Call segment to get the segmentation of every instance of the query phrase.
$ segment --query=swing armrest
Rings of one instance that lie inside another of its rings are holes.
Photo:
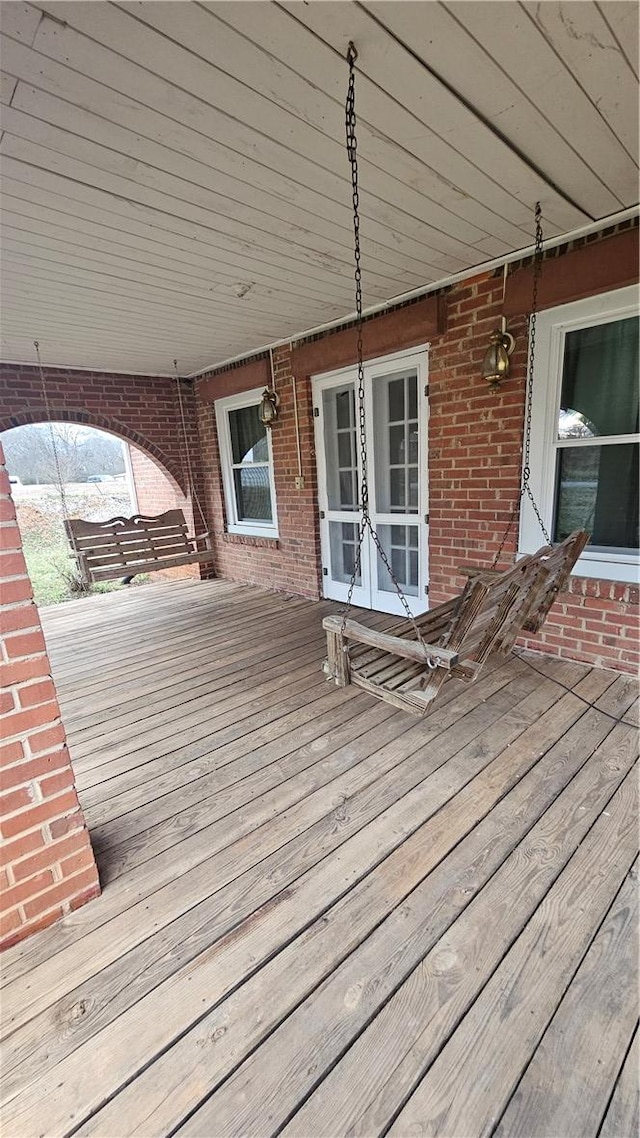
[[[406,639],[368,628],[352,620],[347,620],[344,625],[341,616],[329,616],[323,619],[323,630],[338,636],[343,635],[345,638],[418,663],[426,663],[425,654],[440,666],[447,669],[452,669],[458,664],[458,653],[435,645],[428,644],[422,645],[418,642]]]
[[[207,549],[211,548],[211,536],[209,530],[200,534],[195,535],[193,539],[197,547],[199,542],[204,541]]]

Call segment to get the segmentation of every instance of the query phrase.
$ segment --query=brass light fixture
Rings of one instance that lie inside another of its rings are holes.
[[[500,328],[491,333],[489,346],[486,351],[482,366],[482,376],[493,387],[497,386],[501,381],[509,376],[510,368],[510,358],[515,346],[514,337],[506,330],[506,319],[502,316]]]
[[[506,318],[502,315],[500,328],[491,333],[489,345],[485,353],[482,366],[482,375],[492,389],[498,386],[502,380],[508,378],[510,371],[510,358],[515,346],[514,337],[507,331]],[[504,308],[508,267],[505,263],[503,275],[503,291],[502,298]]]
[[[259,412],[259,416],[262,423],[267,427],[271,427],[273,423],[278,417],[278,410],[280,399],[276,391],[271,388],[266,388],[263,392]]]
[[[262,394],[261,402],[259,410],[259,416],[262,423],[267,427],[271,427],[278,417],[278,410],[280,403],[280,399],[275,388],[275,381],[273,355],[272,349],[269,349],[270,370],[271,380],[270,385],[266,387]]]

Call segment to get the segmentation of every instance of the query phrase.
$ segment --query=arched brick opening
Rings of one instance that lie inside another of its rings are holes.
[[[113,418],[79,409],[49,403],[49,415],[45,406],[21,412],[0,419],[0,433],[22,426],[48,422],[69,422],[99,429],[130,443],[149,458],[169,481],[177,494],[186,498],[187,490],[184,474],[168,456],[158,447],[125,424]]]
[[[168,478],[177,496],[184,497],[188,481],[187,470],[191,469],[195,493],[200,501],[204,501],[201,457],[194,384],[181,380],[180,390],[174,377],[88,371],[44,366],[42,376],[37,365],[22,363],[0,363],[0,430],[48,420],[47,404],[53,421],[73,422],[105,430],[130,443]],[[198,520],[199,531],[210,528]]]

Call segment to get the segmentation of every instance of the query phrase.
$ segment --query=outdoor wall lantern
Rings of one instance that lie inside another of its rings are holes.
[[[490,342],[483,359],[482,370],[483,377],[492,388],[498,385],[503,379],[508,378],[510,370],[510,358],[515,346],[514,337],[506,330],[506,319],[502,316],[501,323],[501,328],[493,332],[490,337]]]
[[[266,388],[263,392],[259,411],[260,421],[269,428],[278,417],[278,410],[280,402],[280,398],[274,389]]]

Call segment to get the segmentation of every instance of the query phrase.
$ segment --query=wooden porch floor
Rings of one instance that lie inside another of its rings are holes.
[[[627,677],[538,656],[498,663],[474,686],[451,686],[436,713],[419,721],[356,691],[328,686],[319,669],[324,649],[320,618],[333,607],[216,581],[157,584],[48,611],[43,614],[81,797],[100,863],[103,897],[3,956],[4,1132],[9,1138],[42,1135],[296,1136],[402,1135],[630,1138],[637,1133],[637,686]]]

